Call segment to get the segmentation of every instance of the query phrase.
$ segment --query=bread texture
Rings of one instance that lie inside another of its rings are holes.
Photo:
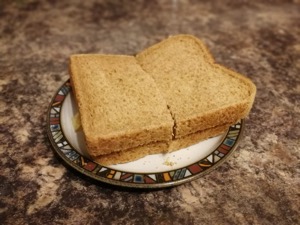
[[[213,58],[203,43],[195,37],[190,35],[178,35],[168,38],[160,42],[137,54],[136,59],[141,66],[148,74],[152,76],[165,99],[171,112],[176,125],[175,130],[175,139],[203,130],[224,124],[232,124],[239,119],[246,117],[252,106],[256,91],[255,85],[248,79],[242,75],[235,72],[215,63]]]
[[[230,126],[229,124],[225,124],[216,127],[201,131],[195,133],[181,138],[172,140],[168,143],[164,142],[160,142],[152,143],[147,145],[141,146],[123,151],[116,152],[109,154],[100,156],[93,158],[94,161],[102,165],[106,166],[116,164],[120,164],[130,162],[144,157],[148,155],[155,154],[173,152],[185,147],[190,146],[199,142],[226,132]]]
[[[135,56],[105,55],[93,54],[71,56],[70,63],[71,82],[80,113],[80,118],[89,154],[94,161],[107,165],[129,162],[143,157],[150,154],[164,153],[180,149],[225,132],[230,125],[247,116],[252,106],[256,92],[256,86],[244,76],[217,64],[203,43],[195,37],[190,35],[176,35],[150,47]]]
[[[172,138],[173,121],[164,98],[161,95],[153,79],[143,71],[133,56],[127,56],[87,54],[88,55],[72,55],[70,61],[70,66],[71,82],[80,113],[80,118],[89,154],[93,157],[127,149],[156,142],[169,142]]]

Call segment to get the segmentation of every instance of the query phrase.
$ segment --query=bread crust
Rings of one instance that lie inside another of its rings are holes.
[[[129,133],[124,133],[121,135],[117,134],[113,136],[99,137],[91,137],[86,134],[86,143],[88,151],[91,157],[96,157],[101,155],[105,155],[113,152],[124,151],[133,146],[137,147],[145,144],[140,143],[152,144],[153,140],[156,142],[163,142],[167,140],[171,140],[172,124],[163,124],[159,127],[155,127],[155,137],[151,136],[147,129],[142,129],[138,131],[134,131]]]
[[[162,153],[173,152],[178,150],[195,144],[199,142],[226,132],[229,128],[230,124],[225,124],[205,130],[194,133],[181,138],[176,139],[169,142],[158,142],[134,148],[129,149],[125,151],[116,152],[106,155],[95,157],[93,157],[93,160],[98,163],[105,166],[130,162],[144,157],[148,155]]]

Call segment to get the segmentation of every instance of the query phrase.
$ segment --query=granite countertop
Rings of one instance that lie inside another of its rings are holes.
[[[172,0],[154,1],[69,1],[1,0],[0,8],[0,224],[209,224],[300,224],[300,71],[300,4],[298,0],[249,1],[245,0],[183,1]],[[245,132],[238,148],[229,160],[212,172],[194,181],[171,188],[155,190],[132,190],[106,185],[86,177],[65,166],[54,153],[47,137],[46,124],[46,115],[49,103],[56,90],[68,79],[68,57],[74,53],[134,54],[142,49],[171,35],[180,33],[193,34],[204,41],[218,62],[247,76],[257,85],[257,94],[253,108],[247,119]]]

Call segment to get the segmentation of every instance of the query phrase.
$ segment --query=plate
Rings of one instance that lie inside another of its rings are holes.
[[[244,124],[244,120],[240,120],[234,125],[230,126],[224,134],[217,136],[180,150],[171,153],[150,155],[136,161],[128,163],[109,166],[104,166],[93,161],[89,157],[86,150],[84,137],[82,131],[75,132],[72,123],[72,118],[78,111],[73,95],[69,79],[61,86],[55,94],[49,106],[47,117],[47,131],[49,139],[54,149],[63,160],[70,166],[85,175],[99,181],[114,185],[137,188],[160,188],[178,185],[198,178],[208,173],[223,163],[231,154],[235,150],[243,130]]]

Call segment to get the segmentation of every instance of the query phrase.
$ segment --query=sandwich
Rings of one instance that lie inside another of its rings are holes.
[[[225,132],[229,126],[248,115],[252,106],[256,92],[256,87],[249,79],[244,76],[215,63],[213,58],[202,42],[194,36],[188,35],[177,35],[168,38],[146,49],[134,56],[92,54],[72,55],[70,61],[70,71],[72,87],[78,106],[82,127],[86,142],[88,153],[94,161],[107,165],[129,162],[151,154],[171,152]]]

